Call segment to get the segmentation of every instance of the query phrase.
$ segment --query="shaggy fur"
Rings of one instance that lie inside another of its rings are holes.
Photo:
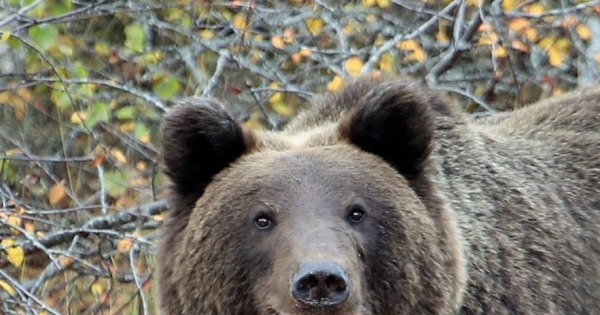
[[[434,92],[403,79],[371,76],[360,78],[337,93],[321,95],[282,132],[257,132],[244,129],[214,100],[193,97],[171,111],[162,127],[163,160],[174,187],[170,215],[163,227],[163,240],[158,250],[159,295],[162,314],[298,315],[481,314],[600,314],[600,89],[573,92],[502,116],[472,121]],[[343,304],[333,307],[311,307],[295,301],[290,292],[290,280],[301,264],[317,260],[331,261],[342,267],[350,277],[350,296]],[[257,229],[254,219],[265,215],[273,220],[267,229]],[[347,214],[358,209],[366,214],[359,223],[347,221]]]

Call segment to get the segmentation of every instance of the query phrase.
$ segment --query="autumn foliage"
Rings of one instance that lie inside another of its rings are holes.
[[[251,128],[280,128],[314,92],[338,90],[348,79],[374,70],[413,76],[446,93],[476,116],[516,108],[543,98],[597,82],[600,75],[600,1],[506,0],[502,1],[455,0],[269,1],[144,1],[0,0],[0,300],[4,314],[154,314],[151,276],[155,266],[153,251],[166,203],[167,184],[158,164],[157,131],[162,115],[180,98],[192,95],[213,96],[228,102],[241,121]]]

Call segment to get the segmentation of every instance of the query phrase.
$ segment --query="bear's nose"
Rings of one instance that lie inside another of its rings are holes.
[[[301,265],[297,273],[292,277],[291,286],[291,292],[294,298],[305,305],[312,306],[333,306],[338,305],[345,301],[349,295],[349,284],[348,277],[345,272],[339,265],[329,262],[311,262]]]

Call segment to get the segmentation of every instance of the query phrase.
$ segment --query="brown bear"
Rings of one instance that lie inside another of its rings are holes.
[[[315,97],[310,107],[280,132],[261,132],[247,129],[232,118],[218,101],[205,98],[189,98],[169,113],[161,129],[164,164],[174,187],[169,217],[162,228],[163,240],[158,249],[159,303],[163,314],[289,315],[494,314],[600,314],[600,89],[581,90],[518,110],[497,119],[472,120],[440,95],[407,79],[372,76],[362,77],[338,92]]]

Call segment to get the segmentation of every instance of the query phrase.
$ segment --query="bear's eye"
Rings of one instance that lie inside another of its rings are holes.
[[[365,215],[364,209],[361,207],[356,205],[352,207],[348,215],[348,217],[349,221],[353,223],[357,223],[362,221]]]
[[[272,224],[273,223],[272,219],[266,214],[262,213],[258,215],[257,216],[254,221],[256,226],[260,229],[265,229],[269,228]]]

